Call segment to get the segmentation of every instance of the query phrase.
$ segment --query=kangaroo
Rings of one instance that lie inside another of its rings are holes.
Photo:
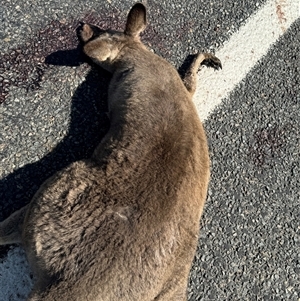
[[[22,243],[34,276],[35,284],[27,300],[32,301],[136,301],[146,301],[185,300],[189,273],[197,244],[200,219],[205,201],[210,173],[210,164],[206,136],[192,100],[196,87],[197,72],[200,64],[208,63],[216,69],[221,67],[220,60],[211,54],[196,54],[182,81],[176,70],[167,61],[148,50],[140,40],[140,33],[146,28],[146,9],[143,4],[137,3],[130,10],[124,32],[104,30],[90,24],[80,24],[77,33],[84,53],[98,65],[112,73],[108,96],[110,129],[89,159],[74,162],[48,179],[39,189],[29,204],[0,223],[0,244]]]

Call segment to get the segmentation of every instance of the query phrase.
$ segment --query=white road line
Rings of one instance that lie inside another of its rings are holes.
[[[245,25],[240,28],[238,32],[234,33],[221,49],[216,52],[216,56],[221,60],[223,68],[221,71],[216,71],[211,68],[204,67],[199,73],[198,80],[198,86],[194,98],[198,113],[202,121],[206,120],[215,107],[219,105],[254,66],[267,52],[271,45],[275,43],[281,35],[283,35],[291,25],[300,15],[300,0],[271,0],[266,3],[257,13],[251,16]]]
[[[30,292],[33,285],[33,281],[30,276],[30,272],[28,263],[25,255],[25,251],[20,247],[17,247],[10,249],[5,259],[0,259],[0,300],[3,301],[13,300],[14,301],[24,301],[27,297]]]

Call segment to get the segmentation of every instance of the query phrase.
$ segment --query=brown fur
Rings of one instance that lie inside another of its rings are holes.
[[[28,300],[62,301],[165,300],[186,300],[186,290],[189,272],[197,244],[200,217],[204,206],[209,178],[209,164],[208,149],[205,134],[191,99],[196,87],[196,73],[200,64],[207,59],[220,68],[220,60],[209,54],[197,54],[182,82],[177,72],[170,64],[150,51],[140,42],[139,35],[146,25],[145,7],[138,2],[130,11],[124,33],[103,30],[87,24],[82,25],[78,32],[85,53],[99,65],[113,73],[108,98],[111,125],[110,129],[90,159],[76,162],[56,174],[44,183],[28,205],[0,224],[0,244],[22,242],[35,277],[35,284]]]

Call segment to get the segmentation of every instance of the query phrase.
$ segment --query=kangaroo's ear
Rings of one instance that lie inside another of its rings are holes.
[[[126,28],[124,33],[127,35],[134,37],[138,37],[141,32],[145,29],[146,25],[146,10],[145,6],[141,3],[136,3],[131,9],[128,15],[127,19]]]

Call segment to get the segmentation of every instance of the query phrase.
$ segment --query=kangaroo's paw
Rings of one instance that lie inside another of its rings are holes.
[[[197,73],[200,67],[200,65],[205,65],[208,67],[212,67],[217,70],[222,69],[221,61],[215,56],[213,54],[207,53],[199,53],[195,55],[194,55],[191,61],[186,68],[186,70],[183,75],[183,82],[186,88],[191,95],[192,97],[195,92],[197,84]]]
[[[217,70],[222,69],[222,65],[220,60],[215,56],[213,54],[207,53],[202,53],[197,56],[199,56],[200,64],[203,65],[208,66],[206,67],[211,67]]]

